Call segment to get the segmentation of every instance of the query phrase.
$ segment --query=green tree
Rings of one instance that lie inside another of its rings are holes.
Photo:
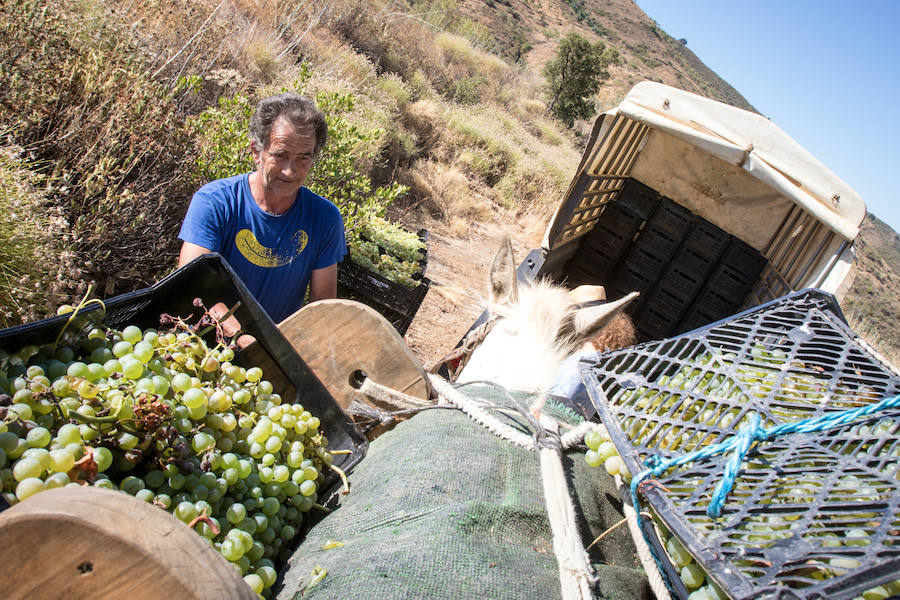
[[[592,44],[582,36],[576,33],[570,33],[561,41],[556,57],[545,65],[543,73],[547,80],[546,90],[550,98],[547,113],[552,114],[571,127],[577,118],[589,118],[594,115],[595,109],[592,98],[599,89],[601,84],[610,77],[608,67],[619,60],[617,49],[609,48],[601,41]]]

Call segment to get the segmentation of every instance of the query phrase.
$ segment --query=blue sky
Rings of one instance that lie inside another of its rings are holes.
[[[688,46],[702,61],[743,95],[755,108],[801,144],[863,197],[869,212],[900,232],[900,73],[900,0],[865,0],[858,2],[831,0],[758,0],[749,4],[717,0],[635,0],[640,8],[674,39],[687,38]]]

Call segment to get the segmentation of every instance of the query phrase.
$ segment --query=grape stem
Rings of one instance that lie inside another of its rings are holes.
[[[346,475],[344,471],[338,467],[330,463],[326,463],[330,468],[338,473],[343,483],[343,487],[342,494],[347,494],[350,492],[349,485]]]
[[[617,528],[626,523],[628,521],[627,517],[622,519],[613,525],[603,532],[589,544],[585,549],[588,550],[606,536]],[[644,518],[652,519],[652,515],[643,511],[641,514]]]
[[[80,311],[94,304],[99,304],[100,308],[100,316],[95,320],[99,321],[105,316],[106,312],[105,304],[100,300],[95,298],[88,299],[92,291],[92,284],[89,284],[85,294],[77,306],[76,305],[66,321],[63,325],[54,341],[53,346],[54,351],[58,348],[58,344],[69,325],[76,319]]]

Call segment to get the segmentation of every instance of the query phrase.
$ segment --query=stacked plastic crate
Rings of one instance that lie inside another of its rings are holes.
[[[596,364],[581,363],[588,392],[628,469],[635,477],[637,491],[653,512],[662,544],[652,528],[645,530],[662,563],[676,597],[749,599],[754,598],[847,600],[860,597],[870,600],[898,597],[900,583],[900,375],[848,327],[834,297],[818,290],[804,290],[678,337],[643,344],[602,355]],[[719,446],[729,447],[737,433],[757,427],[761,428],[733,474],[725,470],[733,452],[709,452]],[[707,512],[722,480],[734,480],[718,515]],[[702,576],[694,569],[682,580],[686,568],[692,561],[702,567]],[[664,469],[646,476],[648,465],[664,465]]]
[[[386,318],[402,336],[406,333],[421,305],[431,285],[431,281],[424,275],[427,267],[428,257],[427,247],[428,231],[423,229],[418,232],[419,239],[426,245],[419,263],[421,270],[414,275],[418,284],[411,288],[390,280],[376,272],[352,261],[349,256],[338,265],[338,297],[355,300],[371,306]]]

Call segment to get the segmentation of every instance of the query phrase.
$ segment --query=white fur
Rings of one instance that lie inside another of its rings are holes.
[[[491,316],[501,316],[483,342],[474,352],[469,362],[458,378],[459,383],[484,380],[491,381],[511,390],[530,392],[546,391],[552,386],[555,373],[565,358],[577,350],[581,342],[568,335],[560,339],[560,332],[567,326],[571,329],[575,303],[565,288],[542,281],[528,285],[520,285],[518,292],[518,301],[510,305],[490,306]]]

